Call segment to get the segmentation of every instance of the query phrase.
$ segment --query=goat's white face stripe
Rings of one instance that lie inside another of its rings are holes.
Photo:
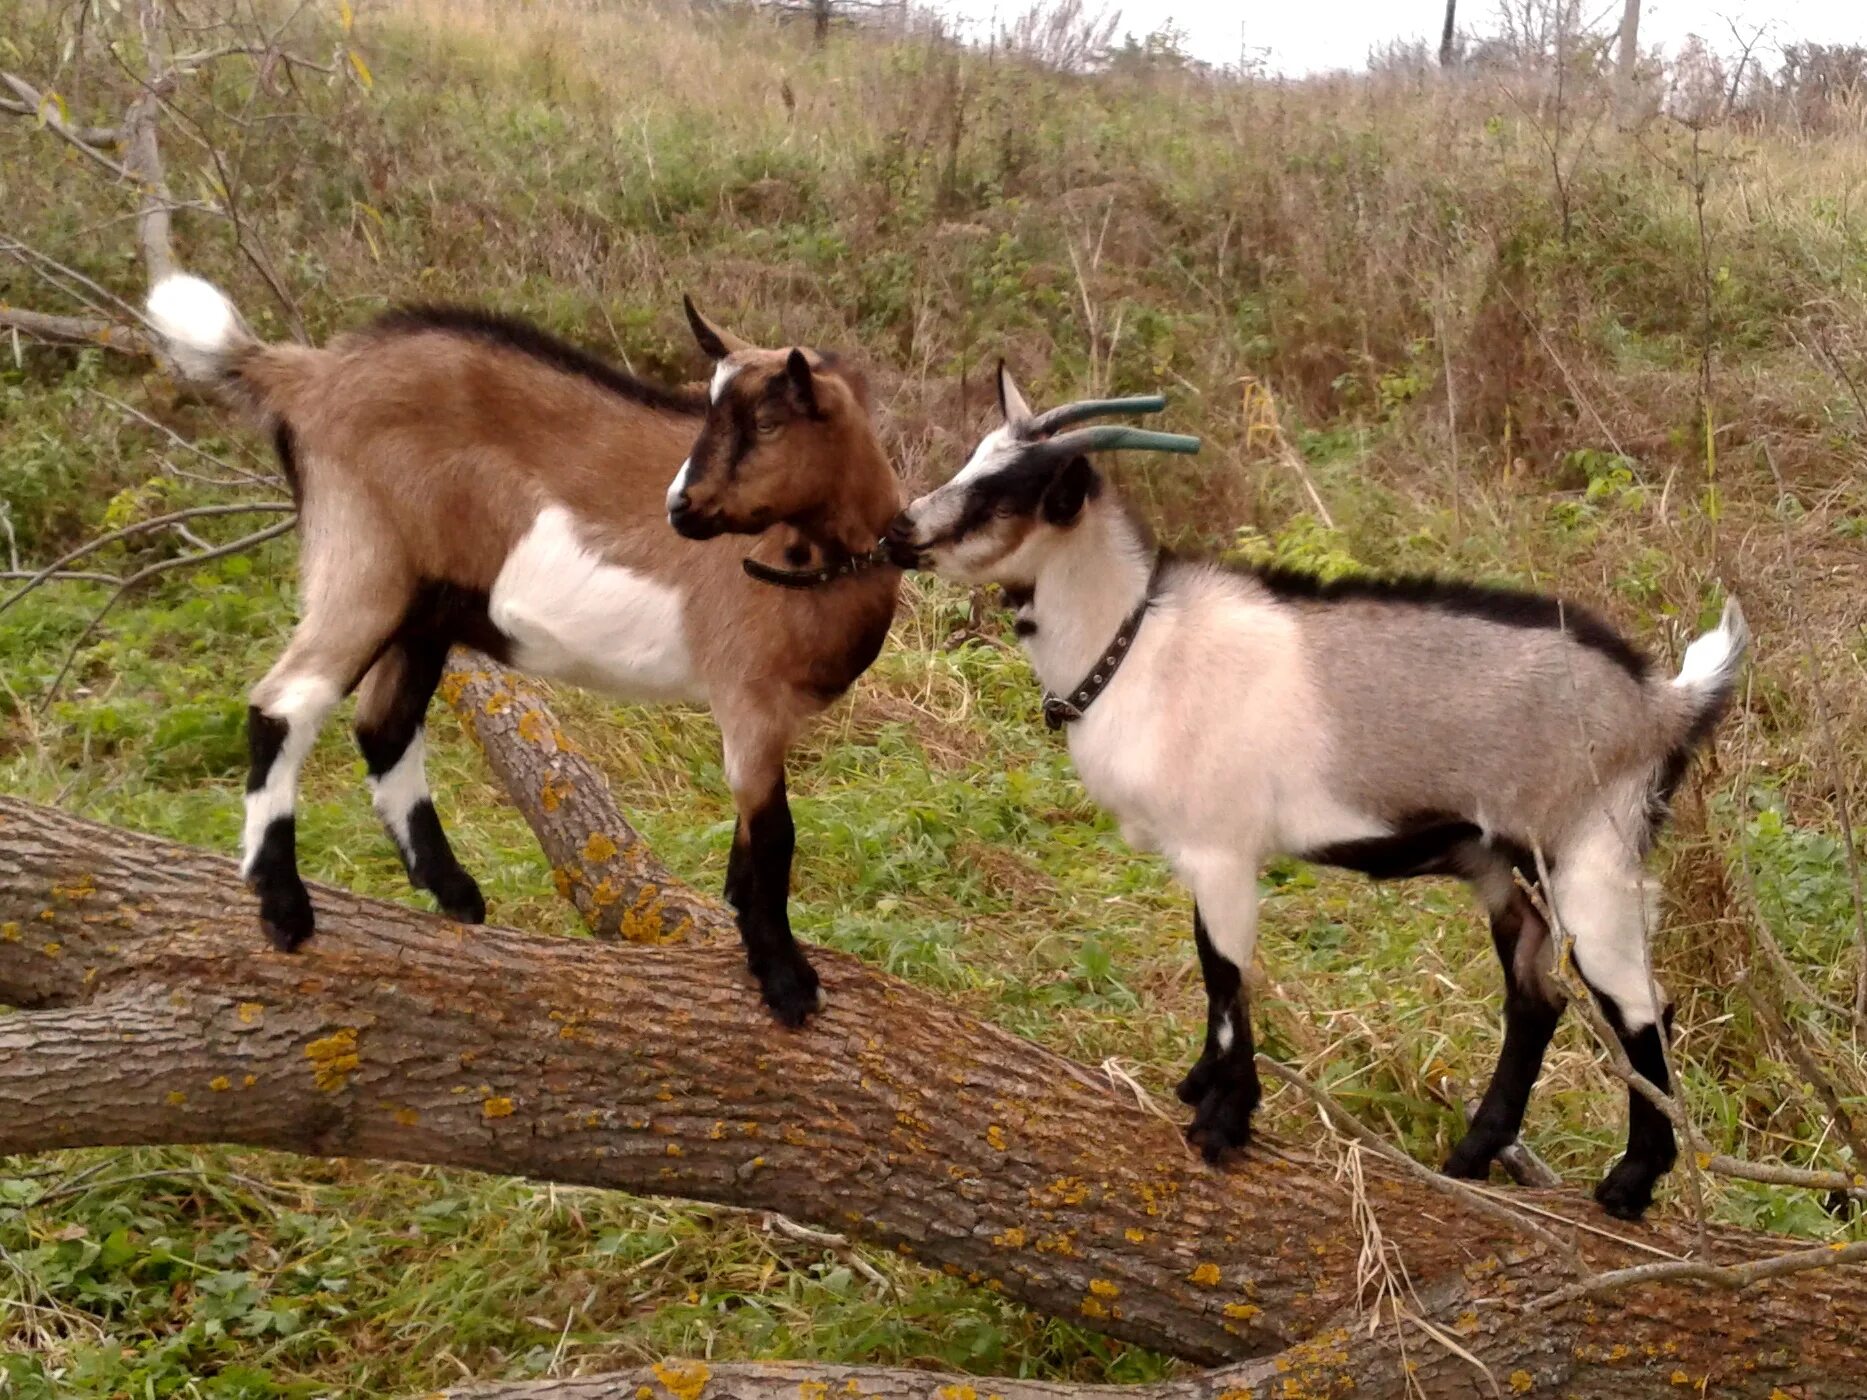
[[[709,395],[710,402],[715,403],[719,402],[728,386],[740,367],[731,363],[730,358],[717,363],[711,381]]]
[[[546,507],[508,556],[490,592],[489,617],[513,641],[514,664],[524,670],[581,684],[632,700],[703,700],[706,695],[688,647],[683,616],[684,597],[677,589],[637,571],[611,563],[583,545],[575,517],[563,506]]]
[[[425,734],[419,728],[401,756],[386,774],[367,780],[377,813],[404,853],[412,855],[410,831],[410,815],[415,807],[430,796],[425,774]]]
[[[1010,464],[1020,456],[1018,444],[1013,440],[1008,426],[1001,426],[983,438],[966,464],[947,484],[954,486],[968,484],[989,475],[1000,467]]]
[[[683,461],[667,493],[666,500],[667,509],[671,512],[676,508],[685,492],[692,463],[691,457]]]
[[[264,713],[287,725],[286,737],[265,778],[264,786],[245,795],[242,876],[250,875],[267,830],[274,820],[294,815],[297,777],[323,722],[339,698],[337,686],[320,677],[302,677],[287,682]]]

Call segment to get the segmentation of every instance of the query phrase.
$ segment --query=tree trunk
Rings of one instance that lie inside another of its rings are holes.
[[[1407,1270],[1409,1309],[1517,1392],[1668,1396],[1705,1383],[1721,1394],[1854,1396],[1867,1358],[1867,1282],[1856,1268],[1768,1281],[1739,1296],[1676,1281],[1538,1309],[1534,1303],[1572,1280],[1562,1258],[1428,1185],[1364,1160],[1356,1193],[1311,1158],[1261,1144],[1238,1170],[1215,1173],[1184,1147],[1177,1129],[1093,1072],[984,1024],[847,956],[816,950],[829,1008],[801,1033],[777,1030],[759,1004],[737,947],[705,942],[624,948],[473,927],[319,886],[321,934],[298,956],[270,952],[256,934],[250,902],[229,860],[0,797],[0,1000],[25,1009],[0,1019],[0,1155],[89,1146],[222,1141],[308,1153],[430,1163],[769,1209],[907,1252],[1042,1310],[1199,1362],[1269,1358],[1168,1394],[1276,1394],[1399,1393],[1406,1367],[1429,1396],[1492,1393],[1472,1364],[1411,1321],[1368,1329],[1360,1278],[1377,1224],[1380,1257]],[[1572,1236],[1594,1269],[1689,1252],[1691,1231],[1664,1227]],[[779,1369],[719,1373],[717,1394],[770,1395]],[[1724,1261],[1753,1257],[1780,1241],[1727,1231],[1713,1236]],[[1559,1195],[1538,1198],[1599,1227],[1593,1207]]]
[[[1634,112],[1636,95],[1636,74],[1638,59],[1638,32],[1641,0],[1624,0],[1622,21],[1619,30],[1616,75],[1616,99],[1623,119],[1631,118]]]
[[[1451,67],[1454,61],[1455,24],[1456,0],[1446,0],[1445,16],[1438,56],[1439,65],[1443,68]]]

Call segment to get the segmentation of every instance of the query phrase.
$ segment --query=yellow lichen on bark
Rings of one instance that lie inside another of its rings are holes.
[[[482,1114],[485,1119],[493,1119],[511,1116],[515,1111],[515,1103],[510,1097],[495,1096],[485,1099],[482,1105]]]
[[[669,1362],[656,1363],[651,1370],[661,1385],[677,1400],[698,1400],[705,1389],[711,1374],[710,1369],[704,1362],[689,1363]]]
[[[340,1027],[329,1035],[312,1041],[304,1048],[304,1055],[311,1064],[314,1082],[317,1088],[326,1092],[336,1092],[346,1086],[349,1074],[360,1066],[356,1027]]]
[[[1198,1265],[1190,1274],[1190,1281],[1197,1285],[1208,1287],[1216,1286],[1221,1280],[1221,1273],[1217,1265],[1209,1262],[1205,1262]]]
[[[617,855],[618,848],[614,840],[603,832],[593,832],[585,842],[582,852],[582,857],[587,863],[594,864],[606,861]]]
[[[530,743],[554,747],[551,724],[539,710],[527,709],[518,720],[517,731],[521,738]]]

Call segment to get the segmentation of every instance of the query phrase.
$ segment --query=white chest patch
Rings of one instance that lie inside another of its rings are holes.
[[[546,507],[508,557],[494,583],[489,600],[489,619],[513,641],[513,663],[523,670],[601,690],[625,699],[646,701],[705,700],[705,692],[686,645],[680,592],[635,570],[607,562],[582,544],[573,515],[560,506]]]

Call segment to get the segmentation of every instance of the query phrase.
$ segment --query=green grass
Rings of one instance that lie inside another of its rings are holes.
[[[1761,639],[1745,705],[1685,800],[1660,862],[1670,892],[1658,970],[1679,998],[1686,1097],[1718,1148],[1803,1164],[1847,1160],[1734,984],[1754,915],[1726,871],[1754,867],[1759,914],[1818,993],[1848,1000],[1858,956],[1838,801],[1867,790],[1867,639],[1857,620],[1867,487],[1858,414],[1801,340],[1859,359],[1845,329],[1867,283],[1862,226],[1834,198],[1860,178],[1853,147],[1774,130],[1716,136],[1709,268],[1699,262],[1677,131],[1593,129],[1562,232],[1534,113],[1500,90],[1375,80],[1280,90],[1126,74],[1087,83],[918,42],[838,41],[819,53],[738,19],[402,0],[357,30],[375,81],[254,90],[250,70],[226,64],[208,81],[220,109],[262,113],[233,162],[257,238],[320,337],[395,299],[465,297],[529,314],[653,373],[692,372],[678,290],[752,334],[849,346],[872,372],[888,445],[915,482],[950,472],[985,419],[984,369],[1004,353],[1039,397],[1171,387],[1171,424],[1209,441],[1198,464],[1126,465],[1122,485],[1168,541],[1321,570],[1428,569],[1563,588],[1670,654],[1738,588]],[[471,1176],[217,1150],[151,1150],[0,1161],[0,1396],[247,1396],[420,1392],[461,1378],[574,1372],[668,1354],[888,1361],[1087,1381],[1155,1378],[1173,1365],[884,1254],[799,1243],[733,1212]],[[956,999],[974,1013],[1092,1064],[1115,1058],[1165,1104],[1204,1024],[1186,897],[1087,803],[998,615],[968,639],[970,599],[917,581],[887,651],[795,759],[797,931]],[[0,617],[0,790],[231,853],[240,827],[244,695],[289,634],[294,546],[286,540],[142,590],[80,645],[59,699],[39,702],[108,593],[91,583],[49,585]],[[1445,1152],[1497,1054],[1500,981],[1482,921],[1453,885],[1380,886],[1287,862],[1266,872],[1258,1013],[1265,1053],[1302,1066],[1421,1161]],[[270,471],[261,441],[125,361],[0,344],[0,494],[23,558],[43,562],[102,528],[230,494],[180,474],[213,470],[111,400],[134,406],[234,468]],[[552,703],[608,774],[620,804],[677,873],[717,890],[732,824],[712,723],[696,711],[624,708],[566,689]],[[446,714],[434,723],[429,767],[445,823],[501,922],[576,937],[535,842]],[[42,132],[0,123],[0,199],[11,229],[127,295],[136,292],[114,191],[87,184]],[[338,722],[306,767],[299,835],[307,875],[414,904]],[[1578,1025],[1564,1025],[1531,1110],[1526,1136],[1574,1184],[1591,1183],[1619,1148],[1625,1102]],[[276,336],[284,318],[221,222],[182,215],[179,248]],[[1716,1181],[1718,1218],[1826,1238],[1838,1228],[1805,1193]],[[60,33],[37,0],[0,1],[0,58],[50,72]],[[1815,1007],[1789,1008],[1858,1110],[1867,1066]],[[86,565],[117,573],[176,555],[183,543],[157,534],[108,549]],[[89,68],[74,120],[110,119],[121,75]],[[1314,1112],[1273,1092],[1266,1126],[1313,1142]],[[1716,457],[1707,465],[1696,371],[1711,345]],[[189,143],[169,148],[175,189],[216,177]],[[0,302],[48,305],[45,290],[0,265]],[[1334,523],[1313,505],[1283,449],[1298,451]],[[200,522],[211,541],[266,522]],[[1710,274],[1714,323],[1692,314]],[[337,36],[307,16],[308,50]]]

